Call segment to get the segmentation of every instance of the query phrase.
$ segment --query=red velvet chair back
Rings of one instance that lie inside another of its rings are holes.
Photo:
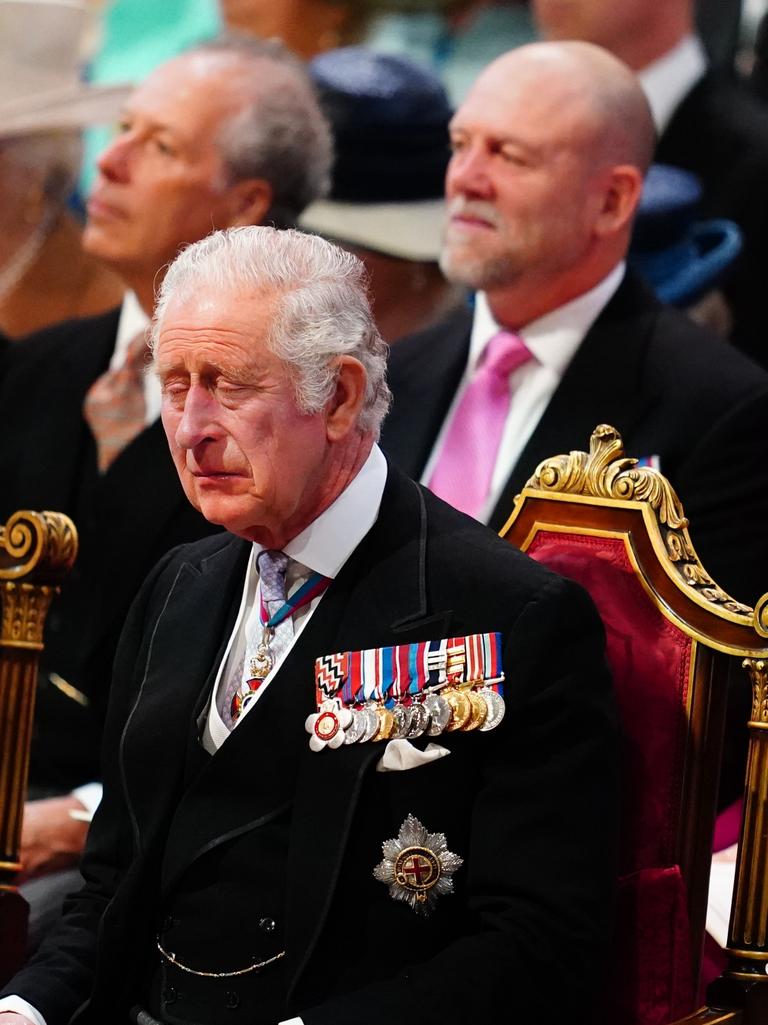
[[[702,946],[729,660],[765,651],[765,643],[753,626],[753,611],[722,593],[700,564],[689,539],[682,508],[671,486],[658,472],[625,458],[617,431],[602,425],[592,435],[590,453],[575,452],[543,462],[516,502],[514,512],[501,534],[552,569],[581,583],[594,599],[606,627],[607,656],[612,669],[623,732],[623,820],[620,847],[618,906],[608,1018],[611,1025],[664,1025],[694,1010]]]

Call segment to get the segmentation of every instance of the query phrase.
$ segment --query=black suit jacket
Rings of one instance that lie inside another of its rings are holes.
[[[107,369],[115,344],[119,311],[57,325],[12,346],[6,354],[4,378],[0,384],[0,420],[4,442],[0,449],[0,519],[21,508],[50,509],[67,513],[75,520],[81,540],[77,563],[49,614],[42,668],[53,671],[83,692],[91,701],[91,716],[49,684],[42,674],[33,752],[32,778],[38,785],[68,787],[92,778],[98,767],[98,735],[116,645],[128,608],[146,575],[164,553],[178,544],[211,533],[214,529],[190,506],[181,489],[160,421],[149,426],[121,453],[103,477],[96,470],[96,445],[82,414],[82,403],[91,384]]]
[[[743,84],[721,72],[710,71],[697,83],[680,104],[660,138],[655,157],[657,161],[682,167],[697,174],[704,185],[700,216],[730,218],[741,227],[744,239],[743,251],[724,283],[723,289],[734,316],[733,341],[744,351],[764,365],[768,365],[768,310],[764,294],[766,270],[768,263],[768,111]]]
[[[590,1021],[598,959],[607,935],[616,820],[613,708],[602,652],[602,631],[591,603],[578,587],[555,576],[390,468],[379,519],[332,584],[266,693],[185,793],[181,783],[185,754],[233,623],[250,546],[226,535],[172,552],[147,582],[134,606],[118,651],[105,751],[105,798],[94,822],[83,867],[87,887],[70,902],[64,922],[31,964],[8,987],[41,1009],[49,1025],[62,1025],[96,984],[81,1021],[119,1021],[136,994],[136,964],[152,945],[157,906],[195,861],[267,824],[287,803],[292,807],[283,931],[287,988],[284,1017],[301,1013],[306,1025],[467,1025],[496,1020],[503,1007],[542,1023],[559,1020],[563,1003]],[[489,733],[449,733],[437,738],[451,755],[409,771],[376,773],[384,744],[368,743],[311,753],[303,722],[314,701],[313,661],[320,654],[488,630],[503,632],[507,713],[501,725]],[[441,898],[432,917],[419,917],[371,876],[385,840],[395,837],[409,813],[446,837],[449,848],[464,859],[452,895]],[[208,942],[234,960],[237,938],[224,929]],[[238,901],[249,901],[249,879],[242,877]],[[294,773],[280,774],[281,757]]]
[[[705,566],[717,582],[737,598],[752,603],[768,589],[768,433],[764,427],[768,413],[768,376],[743,355],[695,325],[685,316],[660,304],[634,277],[628,275],[583,341],[510,475],[489,524],[499,530],[511,512],[513,500],[543,459],[575,449],[584,449],[596,424],[608,423],[621,430],[628,455],[638,457],[659,456],[661,469],[676,487],[692,525],[692,540]],[[418,478],[424,468],[467,362],[471,321],[469,311],[463,311],[448,322],[399,343],[391,349],[389,378],[395,402],[383,428],[382,446],[390,458],[406,472]]]

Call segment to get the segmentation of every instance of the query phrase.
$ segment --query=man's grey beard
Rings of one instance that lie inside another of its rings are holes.
[[[502,255],[492,258],[484,257],[453,259],[449,247],[444,243],[439,262],[442,273],[452,283],[459,284],[474,290],[486,290],[510,285],[518,276],[510,257]]]

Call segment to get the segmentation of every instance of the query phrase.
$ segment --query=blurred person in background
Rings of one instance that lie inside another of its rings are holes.
[[[210,42],[164,64],[130,95],[123,109],[120,134],[99,160],[99,174],[89,200],[84,242],[87,251],[118,274],[128,290],[121,306],[100,317],[73,321],[42,331],[7,353],[0,397],[0,430],[16,444],[0,448],[0,521],[18,508],[57,509],[73,516],[80,535],[79,558],[59,601],[50,610],[40,674],[30,772],[30,792],[42,799],[27,804],[22,837],[22,860],[40,920],[32,922],[33,943],[57,903],[50,897],[73,883],[32,878],[71,869],[79,857],[88,824],[82,820],[98,803],[99,740],[115,646],[128,609],[144,577],[170,547],[210,534],[215,528],[186,503],[159,422],[160,388],[156,379],[143,374],[148,357],[146,330],[164,269],[182,247],[207,235],[212,229],[267,221],[281,227],[292,225],[305,205],[328,189],[332,146],[330,133],[303,65],[279,43],[238,38]]]
[[[358,41],[369,23],[371,4],[366,0],[219,0],[222,16],[228,28],[263,38],[279,37],[296,54],[308,59],[323,51]]]
[[[535,35],[527,0],[506,0],[500,3],[489,0],[370,0],[375,14],[365,40],[366,45],[380,51],[407,56],[439,76],[447,90],[452,104],[456,105],[463,99],[475,78],[488,63],[513,47],[532,41]]]
[[[370,274],[374,313],[381,335],[390,343],[433,324],[464,303],[465,290],[446,281],[438,265],[444,213],[443,183],[448,160],[448,123],[452,112],[440,80],[403,57],[377,54],[363,47],[348,47],[319,55],[309,67],[334,133],[335,160],[330,197],[314,202],[300,218],[300,226],[337,242],[361,258]]]
[[[106,311],[119,303],[124,288],[115,274],[81,248],[82,225],[67,205],[76,185],[81,155],[80,129],[92,123],[114,119],[128,90],[124,87],[96,87],[80,82],[81,49],[90,21],[84,3],[47,0],[0,0],[0,332],[13,340],[53,323]]]
[[[730,218],[740,226],[744,239],[743,251],[722,287],[733,317],[732,339],[737,346],[764,365],[768,365],[768,313],[763,294],[765,269],[768,264],[768,197],[765,186],[768,176],[768,112],[746,87],[729,74],[709,68],[705,50],[694,29],[694,0],[621,0],[532,0],[533,12],[542,35],[549,40],[582,40],[603,46],[628,64],[637,74],[650,103],[659,137],[655,160],[694,172],[703,184],[701,216]]]

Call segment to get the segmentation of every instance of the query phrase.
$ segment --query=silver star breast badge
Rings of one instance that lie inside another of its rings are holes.
[[[463,859],[448,850],[445,835],[441,833],[429,833],[419,820],[409,814],[403,823],[396,838],[385,841],[382,846],[383,859],[375,868],[373,874],[375,879],[389,886],[389,893],[393,899],[403,901],[419,914],[429,914],[434,908],[437,897],[453,892],[453,874],[463,863]]]

